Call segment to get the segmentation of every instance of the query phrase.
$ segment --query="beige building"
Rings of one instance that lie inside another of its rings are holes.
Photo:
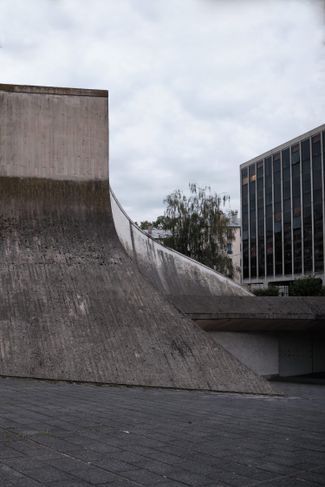
[[[230,239],[227,244],[227,252],[228,256],[232,259],[233,265],[235,270],[234,279],[235,282],[240,283],[241,277],[241,270],[240,272],[241,264],[241,233],[240,220],[238,216],[238,212],[234,212],[229,215],[230,223],[229,227],[231,228],[234,238],[233,240]]]

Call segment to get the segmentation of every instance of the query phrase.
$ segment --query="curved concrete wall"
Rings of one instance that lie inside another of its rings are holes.
[[[106,121],[108,98],[97,93],[28,87],[0,87],[1,170],[0,175],[0,375],[109,383],[261,393],[271,393],[270,386],[213,340],[207,334],[181,313],[143,276],[136,264],[126,253],[117,236],[112,219],[107,172],[108,127]],[[75,129],[80,123],[92,140],[83,137],[79,140]],[[58,126],[56,120],[67,120],[73,133]],[[40,124],[39,131],[35,129],[37,119]],[[65,170],[63,174],[60,169],[61,161]],[[87,161],[94,161],[90,169]],[[19,145],[15,148],[11,138]],[[43,164],[39,154],[44,154]]]
[[[139,229],[129,218],[120,205],[111,188],[111,201],[112,213],[116,231],[121,243],[128,254],[137,265],[141,273],[161,292],[166,295],[176,296],[181,295],[208,296],[252,296],[252,294],[233,281],[194,260],[158,243]]]

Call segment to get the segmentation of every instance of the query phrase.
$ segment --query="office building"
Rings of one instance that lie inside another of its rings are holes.
[[[324,283],[325,235],[325,211],[324,204],[325,170],[325,124],[240,165],[241,179],[242,246],[241,270],[242,274],[242,283],[249,286],[266,285],[270,283],[287,284],[304,275],[314,275],[322,278]]]

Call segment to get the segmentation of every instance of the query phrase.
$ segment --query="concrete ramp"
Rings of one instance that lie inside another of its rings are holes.
[[[250,292],[232,280],[204,265],[182,254],[159,243],[139,229],[129,218],[118,201],[113,191],[111,189],[111,201],[113,218],[117,234],[122,245],[126,252],[136,264],[141,273],[148,279],[159,292],[172,298],[177,297],[193,297],[240,296],[244,297],[253,296]]]
[[[269,385],[231,355],[166,300],[139,271],[136,265],[122,248],[113,224],[108,185],[107,92],[0,85],[0,375],[108,383],[258,393],[271,393]]]

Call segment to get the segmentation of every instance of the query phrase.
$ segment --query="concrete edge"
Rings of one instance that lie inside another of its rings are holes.
[[[41,94],[63,95],[72,96],[105,97],[103,98],[108,98],[109,94],[108,90],[91,89],[60,87],[40,86],[26,85],[0,84],[0,91],[16,93]]]

